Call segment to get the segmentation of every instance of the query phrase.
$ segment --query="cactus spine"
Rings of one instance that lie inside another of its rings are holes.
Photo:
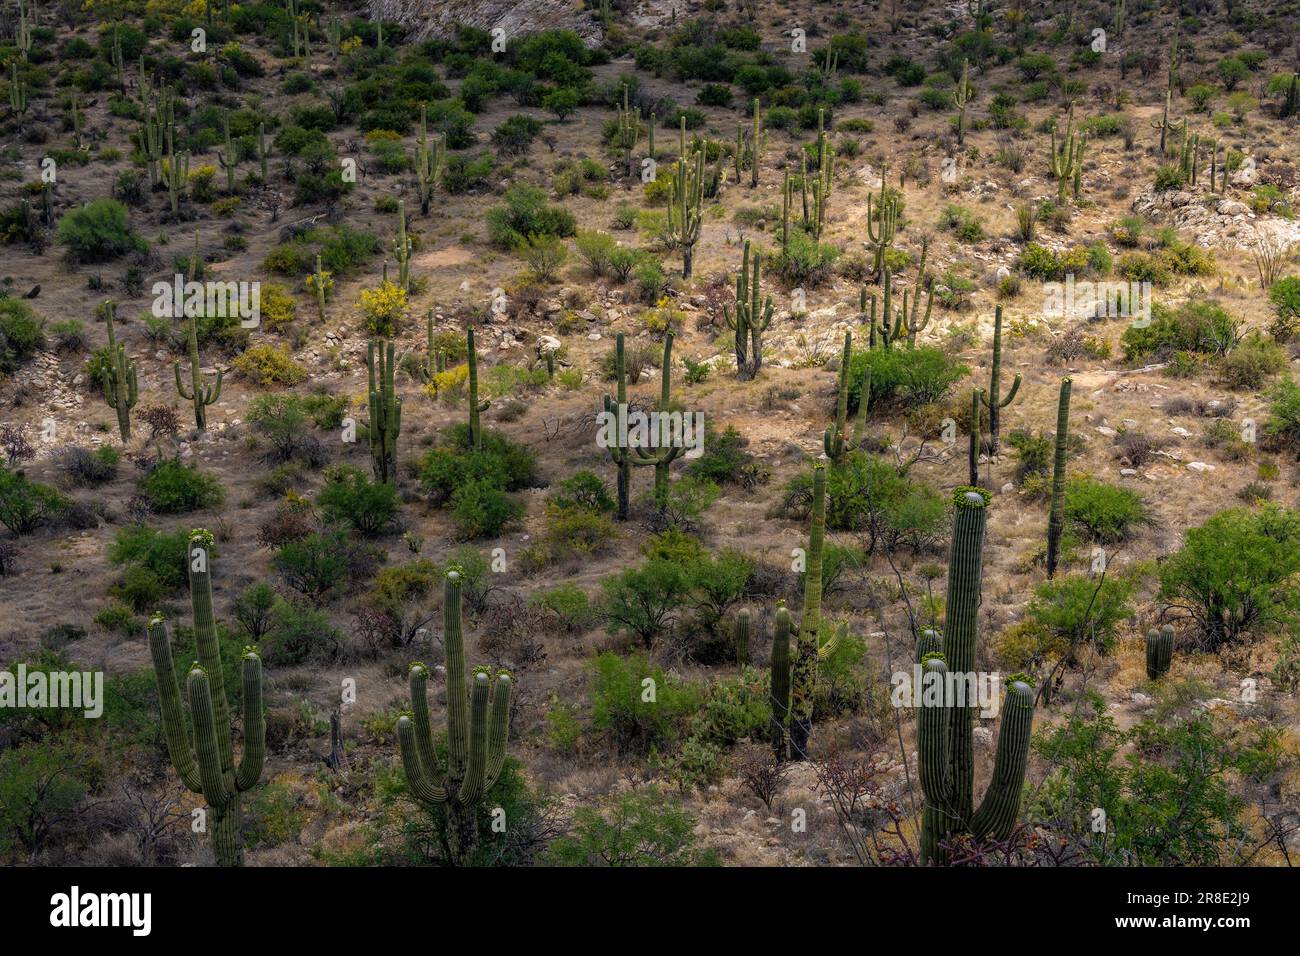
[[[470,326],[467,330],[467,354],[470,443],[473,450],[482,451],[482,433],[479,415],[490,407],[490,399],[478,400],[478,370],[474,331]]]
[[[976,659],[977,621],[982,575],[982,550],[987,518],[987,498],[982,491],[972,488],[957,491],[950,559],[942,654],[924,648],[933,647],[934,635],[922,635],[922,704],[918,717],[919,774],[924,795],[921,848],[921,862],[945,862],[941,841],[966,830],[978,839],[991,835],[1001,840],[1010,835],[1018,816],[1032,728],[1034,691],[1027,677],[1012,675],[1005,699],[992,779],[978,810],[973,807],[973,702],[965,698],[966,675],[974,672]],[[936,696],[928,691],[934,681],[944,692]]]
[[[368,341],[367,351],[369,422],[368,435],[374,473],[377,480],[387,483],[396,477],[396,444],[400,431],[402,400],[395,394],[394,377],[396,365],[394,341]]]
[[[1058,414],[1055,438],[1054,462],[1047,539],[1046,570],[1049,579],[1054,575],[1058,562],[1060,541],[1064,526],[1063,503],[1067,453],[1069,408],[1072,380],[1068,376],[1061,381],[1058,403]]]
[[[493,682],[485,670],[474,670],[468,691],[462,628],[460,573],[454,569],[447,572],[444,585],[444,614],[447,702],[447,760],[444,772],[439,772],[426,692],[429,669],[422,663],[412,664],[409,671],[410,711],[396,720],[400,754],[408,785],[414,798],[428,808],[444,807],[448,818],[445,836],[448,853],[453,862],[462,862],[477,844],[477,808],[497,780],[505,760],[512,678],[500,671]]]
[[[106,322],[108,339],[108,362],[103,371],[103,393],[106,404],[116,412],[122,443],[129,442],[131,436],[130,425],[130,411],[138,402],[138,385],[135,365],[126,355],[124,346],[117,342],[114,331],[115,303],[107,299],[102,307]]]
[[[1002,332],[1003,310],[999,304],[995,310],[992,362],[989,388],[984,398],[984,404],[989,409],[990,455],[997,455],[999,444],[1000,412],[1014,401],[1022,381],[1021,374],[1016,374],[1007,395],[1000,398],[1001,363],[1002,355]]]
[[[176,388],[180,397],[193,403],[196,427],[200,431],[206,430],[206,406],[213,404],[219,399],[222,387],[223,371],[218,368],[215,382],[209,386],[204,383],[199,354],[197,330],[197,317],[191,314],[188,323],[188,354],[190,365],[190,383],[188,391],[182,377],[179,362],[173,365]],[[196,232],[196,249],[191,261],[190,276],[197,276],[198,262],[197,248],[198,236]]]
[[[211,533],[197,529],[190,534],[187,556],[197,658],[187,674],[187,692],[193,733],[187,728],[166,625],[161,614],[153,615],[148,630],[149,646],[159,692],[165,739],[171,761],[186,789],[203,795],[212,814],[208,826],[218,866],[242,865],[241,796],[259,783],[265,755],[265,731],[261,663],[255,649],[246,646],[242,655],[242,704],[244,751],[237,767],[234,758],[230,720],[219,642],[213,614],[211,572]]]
[[[1159,680],[1168,672],[1171,664],[1174,647],[1174,629],[1172,625],[1167,624],[1159,629],[1152,628],[1146,635],[1146,670],[1149,680]]]
[[[745,241],[741,271],[737,278],[734,314],[723,305],[724,317],[728,327],[735,332],[735,350],[738,378],[743,381],[756,377],[762,365],[762,335],[772,324],[774,309],[772,296],[768,295],[764,301],[761,297],[761,253],[754,252],[752,259],[752,277],[750,243]]]

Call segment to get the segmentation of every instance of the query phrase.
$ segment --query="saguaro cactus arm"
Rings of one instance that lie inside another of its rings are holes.
[[[185,787],[196,794],[202,791],[202,785],[192,751],[192,740],[185,720],[184,709],[176,676],[167,628],[161,615],[154,615],[149,624],[148,631],[149,646],[157,682],[165,741],[169,756],[173,766]]]
[[[977,840],[990,835],[1002,841],[1011,835],[1019,813],[1030,746],[1035,695],[1029,680],[1023,675],[1012,675],[1003,703],[999,736],[992,777],[982,802],[970,820],[970,831]]]
[[[262,687],[261,660],[252,647],[245,647],[242,660],[242,707],[244,742],[244,751],[236,774],[235,783],[237,790],[244,792],[252,789],[260,779],[265,759],[265,720]]]

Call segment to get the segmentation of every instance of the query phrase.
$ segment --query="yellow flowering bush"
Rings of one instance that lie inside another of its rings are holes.
[[[407,309],[407,295],[406,290],[394,282],[387,280],[374,289],[362,290],[360,298],[360,304],[364,319],[364,327],[369,334],[390,337],[395,335]]]

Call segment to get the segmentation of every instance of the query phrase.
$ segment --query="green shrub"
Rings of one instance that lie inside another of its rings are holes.
[[[1045,629],[1063,646],[1073,650],[1090,642],[1103,653],[1110,652],[1122,622],[1133,616],[1134,609],[1130,602],[1136,586],[1130,579],[1110,574],[1103,578],[1075,575],[1060,577],[1037,586],[1035,595],[1026,608],[1026,619]]]
[[[1108,484],[1085,475],[1072,477],[1066,484],[1064,503],[1064,515],[1090,540],[1101,544],[1116,543],[1127,539],[1135,526],[1145,523],[1147,519],[1146,508],[1138,494],[1120,486]]]
[[[458,537],[463,540],[477,538],[498,536],[507,524],[517,521],[523,515],[523,507],[493,480],[472,480],[455,488],[450,497],[451,513]]]
[[[387,529],[395,519],[399,506],[397,490],[393,484],[370,480],[360,469],[340,464],[327,470],[325,484],[317,496],[317,502],[326,521],[346,525],[365,537],[372,537]]]
[[[1292,585],[1300,568],[1300,513],[1265,503],[1256,510],[1236,508],[1219,512],[1201,525],[1188,531],[1183,546],[1160,566],[1160,598],[1190,615],[1210,649],[1255,631],[1273,629],[1293,619],[1300,595]]]
[[[1152,317],[1149,325],[1141,326],[1130,324],[1125,330],[1121,338],[1127,361],[1134,362],[1151,358],[1166,358],[1176,351],[1185,351],[1207,355],[1224,355],[1234,347],[1240,337],[1240,323],[1217,303],[1206,301],[1190,301],[1174,310],[1157,303],[1152,308]]]
[[[22,300],[5,295],[0,297],[0,374],[8,374],[13,372],[45,345],[43,323],[37,318],[30,305]]]
[[[26,535],[60,515],[68,508],[70,503],[53,487],[28,480],[22,471],[14,471],[0,464],[0,522],[16,536]]]
[[[717,865],[713,851],[702,851],[695,846],[695,819],[677,803],[662,797],[655,787],[645,787],[608,800],[603,808],[578,807],[569,833],[554,841],[548,849],[545,860],[548,865],[582,867],[672,867]]]
[[[565,238],[576,234],[576,221],[572,214],[562,207],[548,205],[545,192],[539,188],[516,182],[505,193],[505,205],[487,211],[489,240],[499,248],[514,249],[532,235]]]
[[[668,630],[676,619],[682,601],[691,588],[686,568],[674,561],[653,558],[640,567],[630,567],[602,580],[603,606],[612,633],[625,633],[639,639],[648,650],[658,637]]]
[[[65,214],[59,221],[56,232],[56,241],[68,250],[69,255],[80,261],[89,262],[108,261],[130,252],[147,248],[147,244],[131,232],[127,207],[114,199],[96,199],[85,206],[76,208]]]
[[[1220,378],[1227,387],[1236,390],[1258,390],[1268,381],[1286,369],[1288,362],[1287,352],[1279,345],[1255,332],[1243,338],[1239,345],[1219,360],[1218,369]]]
[[[139,491],[149,502],[154,511],[161,514],[174,514],[215,507],[224,501],[224,491],[215,477],[205,474],[175,458],[162,460],[139,480]]]
[[[871,368],[870,408],[886,405],[925,405],[942,399],[953,385],[967,374],[970,369],[939,348],[932,346],[918,346],[914,348],[899,348],[866,350],[853,354],[850,370],[850,413],[856,409],[861,389],[861,375],[865,367]]]
[[[802,230],[792,231],[785,249],[772,251],[769,255],[772,271],[788,284],[808,288],[816,288],[833,277],[834,264],[839,254],[838,248],[828,243],[818,242]]]
[[[679,738],[689,718],[698,711],[702,696],[698,687],[665,672],[640,653],[624,658],[612,652],[605,652],[587,662],[586,669],[589,675],[592,705],[591,720],[593,730],[607,737],[620,752],[644,755],[653,751],[670,749]]]
[[[345,530],[335,528],[312,534],[283,544],[272,558],[272,565],[290,587],[311,598],[319,600],[350,577],[356,555]]]

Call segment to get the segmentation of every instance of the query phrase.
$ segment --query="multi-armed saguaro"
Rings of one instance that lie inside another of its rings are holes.
[[[983,396],[983,402],[989,410],[990,454],[994,455],[998,452],[1000,420],[1000,411],[1010,405],[1014,400],[1022,381],[1021,375],[1017,373],[1005,397],[1000,397],[1002,347],[1002,327],[1003,313],[1002,306],[998,305],[995,310],[994,334],[991,373],[989,389]]]
[[[448,570],[444,586],[444,614],[447,702],[447,759],[445,771],[440,775],[426,692],[429,670],[423,663],[412,664],[409,673],[411,712],[398,718],[397,729],[401,758],[412,796],[429,807],[445,807],[447,815],[446,847],[452,860],[459,863],[477,844],[477,810],[484,796],[496,782],[505,759],[512,680],[506,672],[498,673],[494,684],[486,670],[474,670],[471,691],[467,692],[461,613],[461,575],[456,569]]]
[[[692,154],[683,153],[675,165],[667,217],[667,231],[673,245],[681,252],[683,260],[683,280],[690,280],[692,272],[694,248],[700,237],[703,219],[705,149],[701,147]],[[685,131],[685,117],[682,121],[682,138],[684,143]]]
[[[1011,675],[1002,707],[1001,725],[992,778],[980,807],[973,808],[973,715],[979,704],[973,697],[979,607],[982,576],[982,552],[987,519],[987,494],[978,488],[967,488],[956,491],[942,652],[933,650],[923,653],[918,726],[919,773],[924,796],[921,847],[921,862],[945,862],[944,841],[964,831],[979,839],[991,835],[1002,840],[1011,834],[1018,816],[1032,728],[1034,691],[1027,676]],[[934,635],[923,635],[923,642],[934,647]]]
[[[870,392],[871,369],[869,365],[864,365],[860,383],[857,417],[852,439],[847,438],[846,429],[850,391],[849,377],[851,373],[852,355],[852,332],[846,331],[839,372],[836,417],[833,424],[828,425],[824,433],[824,452],[833,464],[839,464],[846,454],[861,447],[866,432]]]
[[[191,312],[188,325],[188,355],[190,363],[190,383],[188,390],[182,378],[179,362],[173,364],[177,392],[181,398],[193,402],[196,428],[201,431],[206,430],[206,406],[213,404],[219,399],[223,380],[223,372],[218,368],[215,383],[208,385],[204,383],[198,347],[197,316]],[[190,276],[196,279],[198,275],[198,233],[195,237],[195,251],[191,258]]]
[[[126,355],[124,346],[117,342],[114,329],[115,303],[107,299],[101,307],[106,322],[108,341],[108,361],[102,372],[103,379],[102,383],[105,402],[116,412],[121,440],[125,443],[130,440],[130,411],[138,402],[138,386],[135,365]]]
[[[761,295],[761,253],[753,253],[751,277],[751,243],[745,241],[741,273],[737,276],[734,314],[723,305],[724,318],[729,328],[735,332],[735,350],[738,378],[743,381],[756,377],[762,365],[762,336],[773,322],[774,306],[770,293],[764,301]]]
[[[368,435],[374,473],[377,480],[386,483],[396,477],[396,444],[400,431],[402,400],[395,394],[394,375],[396,366],[394,341],[369,341],[367,348],[369,420]]]
[[[243,756],[236,767],[222,661],[212,605],[212,534],[200,528],[190,533],[187,555],[197,659],[191,666],[186,683],[193,732],[187,729],[168,633],[162,614],[154,614],[149,627],[149,645],[158,686],[166,745],[173,765],[187,790],[204,795],[212,817],[207,823],[218,866],[236,866],[242,864],[241,795],[254,787],[260,779],[265,753],[265,728],[260,658],[252,647],[245,647],[242,657]]]

